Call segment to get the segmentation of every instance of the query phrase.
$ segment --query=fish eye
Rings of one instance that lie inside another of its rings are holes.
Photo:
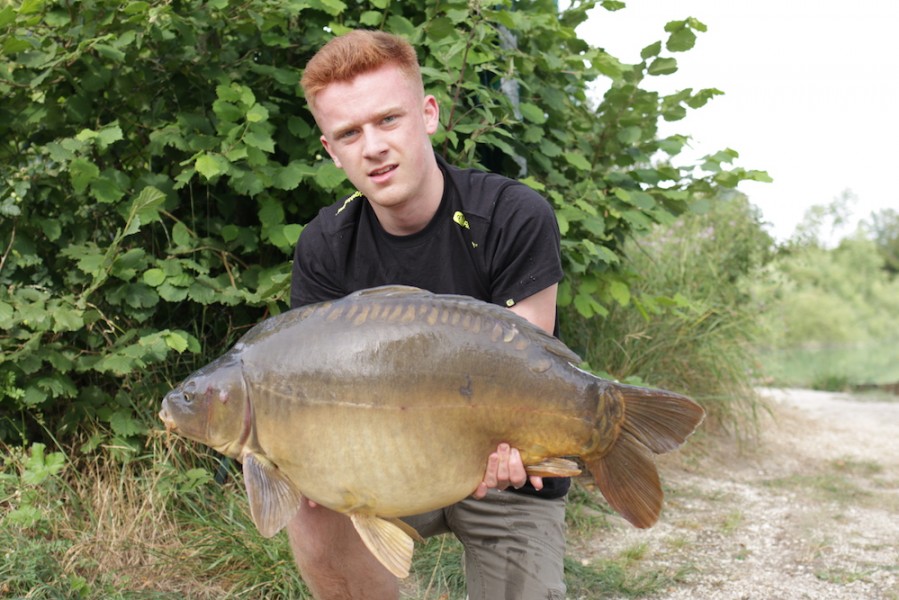
[[[193,380],[183,385],[180,391],[183,399],[185,403],[192,403],[196,394],[196,384]]]

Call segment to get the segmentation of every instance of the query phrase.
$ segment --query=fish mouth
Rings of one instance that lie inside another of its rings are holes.
[[[166,406],[164,401],[162,408],[158,414],[159,418],[162,420],[166,430],[166,432],[172,432],[178,429]]]

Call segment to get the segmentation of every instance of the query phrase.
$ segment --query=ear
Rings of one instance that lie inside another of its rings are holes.
[[[342,164],[337,156],[331,149],[326,137],[323,135],[319,137],[324,148],[328,153],[338,168],[342,168]]]
[[[432,94],[425,97],[423,107],[423,113],[425,128],[429,135],[434,134],[437,130],[439,126],[439,108],[436,99]]]

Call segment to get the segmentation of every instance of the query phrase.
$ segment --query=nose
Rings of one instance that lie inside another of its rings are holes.
[[[364,142],[363,153],[366,158],[376,158],[383,154],[387,150],[386,137],[375,127],[370,127],[365,130],[364,135]]]

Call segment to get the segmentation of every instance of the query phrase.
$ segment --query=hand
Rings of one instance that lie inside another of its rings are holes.
[[[521,459],[519,451],[505,443],[500,443],[495,452],[489,456],[484,478],[472,495],[476,499],[481,499],[485,497],[489,489],[496,489],[503,490],[511,485],[516,489],[522,487],[528,479],[536,490],[542,489],[543,485],[542,478],[537,476],[528,476]]]

